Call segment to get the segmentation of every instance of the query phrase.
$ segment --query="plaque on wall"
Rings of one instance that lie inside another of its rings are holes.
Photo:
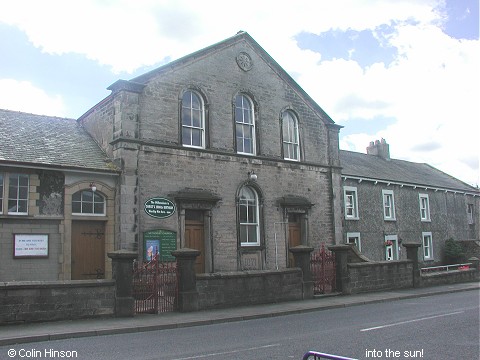
[[[49,243],[48,238],[48,234],[14,234],[14,258],[47,258],[48,256]]]
[[[145,213],[152,217],[156,218],[161,219],[167,218],[171,216],[175,213],[176,207],[174,203],[168,199],[159,197],[154,197],[156,198],[151,198],[146,201],[144,205],[144,209]]]
[[[176,232],[162,229],[155,230],[149,231],[144,232],[144,260],[148,261],[152,260],[153,256],[158,252],[160,261],[175,261],[176,259],[171,253],[177,249],[177,241]]]
[[[241,264],[242,270],[261,270],[262,266],[261,265],[261,252],[255,252],[253,253],[243,253],[241,256]]]

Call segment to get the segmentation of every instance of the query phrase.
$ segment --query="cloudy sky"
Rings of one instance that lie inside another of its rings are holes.
[[[232,36],[240,30],[247,31],[315,100],[342,128],[341,149],[363,152],[370,141],[383,138],[389,143],[392,157],[417,162],[426,162],[472,185],[479,185],[480,123],[480,77],[479,0],[295,0],[245,0],[238,2],[218,0],[0,0],[0,108],[54,116],[77,118],[110,93],[107,87],[118,79],[129,79],[190,53]]]

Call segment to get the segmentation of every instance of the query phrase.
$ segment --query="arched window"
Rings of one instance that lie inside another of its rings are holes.
[[[256,246],[260,245],[259,207],[258,194],[251,186],[244,186],[240,189],[238,205],[239,217],[239,233],[241,246]]]
[[[83,215],[105,215],[105,198],[98,193],[90,190],[85,190],[76,192],[72,196],[72,214]]]
[[[182,145],[190,147],[205,148],[205,116],[203,98],[197,93],[188,89],[183,95],[181,109],[182,133]]]
[[[247,96],[240,94],[236,96],[235,103],[235,115],[236,149],[237,153],[255,155],[256,151],[255,132],[255,123],[253,102]]]
[[[285,111],[282,115],[282,133],[283,151],[283,155],[284,159],[291,160],[299,161],[300,159],[299,137],[298,128],[298,121],[295,115],[290,111]]]

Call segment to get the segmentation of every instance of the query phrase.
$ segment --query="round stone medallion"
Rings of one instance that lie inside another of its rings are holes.
[[[249,71],[252,67],[253,65],[251,57],[247,53],[243,52],[242,52],[238,54],[236,58],[237,63],[240,68],[245,71]]]

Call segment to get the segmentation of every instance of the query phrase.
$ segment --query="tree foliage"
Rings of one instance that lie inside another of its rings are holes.
[[[460,263],[464,260],[465,256],[465,253],[462,247],[459,243],[459,242],[454,240],[453,238],[449,238],[445,243],[444,254],[444,259],[446,264],[453,264]]]

